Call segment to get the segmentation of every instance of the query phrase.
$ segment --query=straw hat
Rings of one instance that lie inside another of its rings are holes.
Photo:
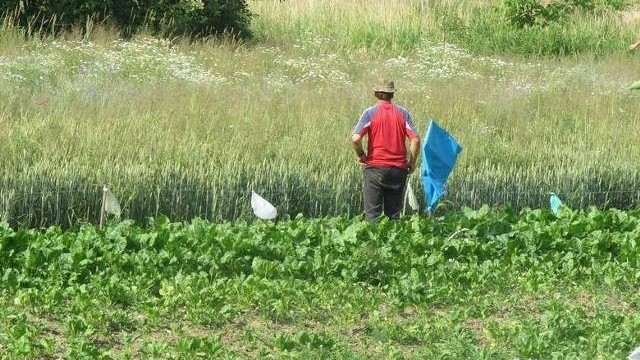
[[[394,82],[388,79],[380,79],[377,84],[373,87],[373,91],[376,92],[394,93],[396,89],[395,90]]]

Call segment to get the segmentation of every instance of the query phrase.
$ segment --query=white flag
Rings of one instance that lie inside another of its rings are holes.
[[[259,195],[252,191],[251,200],[251,205],[254,213],[258,218],[266,220],[271,220],[277,218],[277,209],[270,203]]]
[[[407,184],[406,195],[409,206],[413,211],[417,211],[419,208],[416,196],[411,186],[410,182],[407,182]]]
[[[117,199],[113,193],[106,187],[104,189],[105,194],[104,198],[105,202],[104,207],[105,212],[116,216],[120,216],[121,212],[121,208],[119,203]]]

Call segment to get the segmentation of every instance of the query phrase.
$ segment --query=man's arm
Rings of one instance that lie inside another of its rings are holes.
[[[408,170],[410,174],[415,170],[420,149],[420,138],[413,123],[412,117],[407,111],[403,109],[405,115],[406,127],[406,135],[410,140],[410,148],[409,153]]]
[[[352,143],[355,151],[360,163],[365,163],[366,159],[366,154],[363,148],[362,141],[362,136],[358,134],[353,134],[352,137]]]
[[[360,164],[366,164],[366,159],[367,155],[363,149],[362,138],[364,135],[368,134],[368,128],[371,120],[370,109],[364,110],[357,123],[352,133],[352,143]]]
[[[414,136],[410,141],[409,163],[409,167],[408,170],[410,173],[414,171],[417,165],[417,159],[419,154],[420,146],[421,141],[419,136]]]

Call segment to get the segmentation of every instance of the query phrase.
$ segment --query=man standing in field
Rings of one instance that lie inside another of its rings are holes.
[[[364,165],[363,176],[363,184],[365,219],[370,220],[376,220],[382,212],[391,219],[398,219],[402,206],[407,177],[415,168],[420,146],[420,139],[413,124],[411,116],[407,110],[392,103],[395,87],[393,82],[383,78],[373,88],[374,93],[377,103],[364,111],[355,127],[352,137],[353,145],[357,155],[359,164]],[[367,153],[363,151],[362,140],[364,136],[368,136]],[[410,150],[408,155],[405,142],[406,137],[410,139]]]

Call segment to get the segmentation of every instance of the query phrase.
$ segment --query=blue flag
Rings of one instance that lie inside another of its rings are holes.
[[[431,120],[427,130],[422,151],[422,178],[427,208],[427,212],[432,212],[445,191],[445,184],[448,177],[455,165],[458,156],[462,148],[454,138],[437,124],[434,120]]]
[[[558,196],[554,193],[550,193],[550,205],[552,212],[557,216],[560,206],[562,206],[562,202]]]

